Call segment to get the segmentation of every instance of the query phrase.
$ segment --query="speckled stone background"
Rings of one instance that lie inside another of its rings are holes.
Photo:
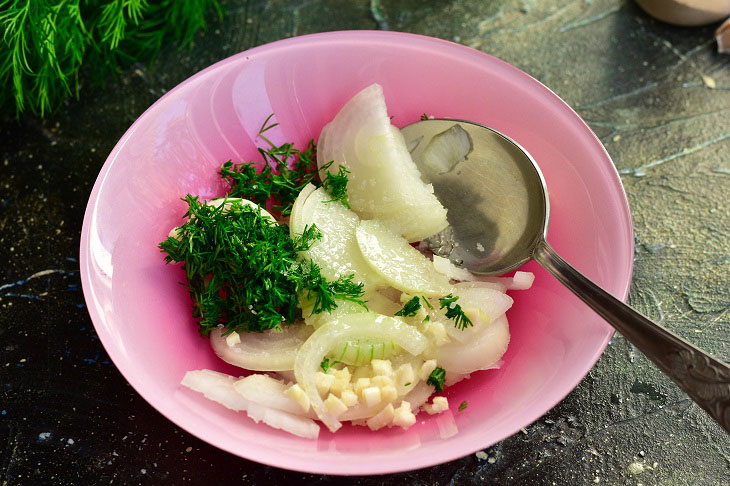
[[[717,55],[712,38],[713,26],[693,29],[668,26],[646,16],[632,1],[618,0],[312,0],[226,1],[226,18],[196,38],[195,48],[182,54],[169,48],[151,66],[134,65],[102,88],[84,84],[81,101],[70,101],[50,119],[4,118],[0,124],[0,463],[2,484],[309,484],[464,484],[571,485],[575,484],[730,485],[730,437],[618,334],[587,378],[558,406],[523,432],[486,450],[482,458],[473,455],[437,467],[392,476],[344,478],[305,475],[263,466],[218,451],[168,422],[135,393],[110,362],[95,333],[86,310],[78,276],[78,244],[85,204],[99,169],[120,136],[151,103],[182,80],[214,62],[253,46],[295,35],[341,29],[388,29],[426,34],[462,43],[506,60],[540,80],[573,106],[595,130],[618,166],[630,201],[636,234],[636,266],[630,302],[640,310],[723,359],[730,360],[730,99],[730,56]]]

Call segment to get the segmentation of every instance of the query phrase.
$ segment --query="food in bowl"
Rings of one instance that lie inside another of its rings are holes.
[[[430,256],[412,245],[448,227],[447,213],[414,163],[400,133],[388,116],[382,88],[375,83],[355,95],[323,129],[318,139],[300,152],[292,144],[274,145],[266,135],[276,125],[267,120],[261,129],[263,165],[224,163],[220,174],[231,183],[227,196],[202,203],[196,196],[187,195],[187,220],[160,244],[168,262],[182,263],[200,333],[208,337],[215,353],[228,363],[256,373],[240,378],[208,370],[188,371],[181,383],[232,410],[245,411],[251,418],[302,437],[318,438],[320,421],[333,433],[346,421],[375,430],[388,426],[411,427],[419,410],[435,415],[450,408],[445,396],[429,397],[476,371],[498,367],[509,342],[509,328],[505,313],[513,303],[506,290],[530,288],[534,277],[524,271],[503,279],[478,279],[442,257]],[[438,147],[434,157],[455,151]]]

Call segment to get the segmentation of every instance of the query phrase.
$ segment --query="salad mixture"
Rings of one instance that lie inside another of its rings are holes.
[[[421,410],[433,415],[450,409],[446,396],[432,395],[480,370],[498,368],[511,338],[505,313],[514,302],[506,290],[530,288],[534,275],[520,271],[510,278],[477,278],[448,260],[428,253],[418,242],[447,228],[447,211],[436,198],[426,175],[419,172],[400,133],[388,116],[382,87],[374,83],[350,99],[321,133],[318,141],[299,151],[292,144],[276,145],[266,137],[276,125],[267,118],[259,134],[263,163],[223,164],[220,173],[231,185],[226,197],[205,202],[189,194],[183,199],[189,204],[185,222],[160,244],[168,263],[182,263],[198,329],[223,361],[254,372],[242,378],[210,370],[188,371],[181,384],[231,409],[245,412],[254,420],[305,438],[318,438],[321,423],[334,433],[346,422],[376,430],[388,426],[410,427]],[[448,152],[437,146],[432,159]]]

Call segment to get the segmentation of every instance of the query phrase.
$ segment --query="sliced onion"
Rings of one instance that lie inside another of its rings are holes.
[[[433,265],[437,272],[445,275],[451,279],[462,281],[466,281],[477,280],[476,276],[472,274],[468,270],[455,266],[449,259],[435,255],[433,257]]]
[[[451,386],[465,379],[469,379],[471,374],[462,374],[450,372],[446,372],[444,384],[445,388]],[[500,366],[496,366],[497,368]]]
[[[473,144],[470,135],[459,124],[454,124],[452,127],[434,136],[424,150],[421,157],[421,167],[427,177],[431,178],[449,172],[454,169],[456,165],[465,160],[466,158],[473,149]]]
[[[503,315],[513,305],[513,300],[508,294],[484,287],[477,287],[473,288],[458,288],[454,294],[460,298],[456,301],[471,320],[473,325],[464,329],[457,329],[452,322],[443,317],[445,310],[440,310],[437,319],[444,323],[447,334],[458,343],[466,344],[476,339],[491,322]]]
[[[213,349],[218,356],[228,363],[245,369],[257,371],[277,371],[293,369],[295,356],[298,350],[312,332],[312,327],[300,323],[297,323],[283,327],[281,331],[271,330],[260,333],[256,332],[240,333],[241,342],[233,346],[229,346],[220,328],[213,330],[210,334],[210,342]]]
[[[302,209],[307,199],[317,188],[312,184],[307,184],[300,192],[295,201],[292,207],[289,223],[290,231],[290,236],[293,238],[303,233],[305,229],[306,224],[304,220],[304,216],[302,213]]]
[[[249,417],[257,423],[261,421],[270,426],[304,438],[317,439],[320,427],[311,419],[289,413],[248,400],[236,391],[234,384],[238,381],[236,377],[210,370],[197,370],[187,372],[180,384],[198,392],[203,393],[205,397],[235,411],[246,411]]]
[[[393,341],[410,354],[419,355],[426,347],[429,341],[418,330],[399,320],[385,316],[368,313],[366,314],[354,314],[343,316],[324,325],[315,331],[299,350],[296,357],[294,370],[297,382],[309,396],[313,409],[321,421],[333,432],[339,429],[342,424],[338,419],[327,411],[316,387],[315,376],[320,367],[322,360],[337,343],[347,340],[361,338],[374,338]]]
[[[352,97],[342,108],[331,122],[326,125],[320,137],[317,156],[320,166],[331,161],[335,162],[330,170],[343,166],[350,170],[347,189],[349,202],[355,212],[363,218],[386,220],[410,241],[417,241],[436,233],[447,226],[446,210],[435,197],[432,186],[423,182],[398,129],[391,124],[387,111],[383,89],[379,84],[373,84]]]
[[[297,436],[309,439],[317,439],[319,434],[320,428],[312,419],[306,418],[251,402],[247,411],[248,416],[258,423],[262,421],[271,427],[285,431]]]
[[[343,276],[354,275],[354,281],[363,283],[366,292],[382,286],[382,281],[365,261],[359,249],[355,236],[355,229],[358,225],[360,220],[356,214],[340,203],[331,201],[331,196],[322,188],[314,190],[307,198],[295,216],[302,221],[298,223],[302,228],[307,225],[316,225],[323,238],[314,242],[302,255],[319,265],[321,273],[327,280],[333,281]]]
[[[356,239],[360,250],[366,262],[378,276],[391,286],[402,291],[413,295],[442,296],[450,292],[451,286],[447,277],[437,272],[429,259],[417,250],[408,244],[407,240],[377,221],[373,220],[366,220],[360,222],[356,230]]]
[[[502,293],[506,292],[507,288],[504,283],[489,281],[484,281],[479,280],[475,281],[471,281],[459,282],[453,285],[457,290],[460,289],[483,288],[495,290]]]
[[[182,385],[202,394],[207,398],[235,411],[240,411],[247,410],[249,401],[236,392],[233,386],[237,379],[229,375],[211,370],[204,369],[200,370],[187,371],[181,382]]]
[[[296,415],[308,416],[297,403],[284,394],[288,387],[286,384],[267,375],[263,374],[254,374],[236,381],[233,385],[235,391],[248,400],[263,406],[279,410]]]
[[[331,350],[330,355],[337,361],[347,365],[360,366],[368,364],[374,359],[388,359],[398,353],[400,349],[393,341],[380,339],[360,338],[356,339],[346,340],[339,343]]]
[[[506,316],[503,315],[487,325],[467,343],[452,342],[436,349],[436,360],[448,373],[465,374],[480,370],[490,369],[496,366],[506,351],[510,340],[509,328]]]
[[[513,277],[490,277],[480,278],[480,281],[484,283],[489,283],[501,285],[507,290],[526,290],[530,288],[534,282],[535,275],[531,272],[516,271]]]

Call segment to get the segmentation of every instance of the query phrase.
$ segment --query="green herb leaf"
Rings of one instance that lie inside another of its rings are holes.
[[[465,400],[463,401],[462,401],[458,408],[458,411],[462,411],[466,409],[468,406],[468,404],[466,400]]]
[[[331,166],[332,162],[330,162],[321,168],[326,171],[327,175],[321,184],[333,199],[324,202],[333,202],[340,201],[345,207],[350,208],[347,196],[347,187],[348,179],[347,174],[351,173],[347,168],[341,165],[338,168],[338,173],[334,174],[327,170],[325,170]]]
[[[434,308],[430,301],[424,296],[421,296],[421,298],[425,304],[429,309],[433,310]]]
[[[323,373],[327,373],[331,367],[340,362],[336,360],[329,361],[331,360],[327,357],[325,357],[320,364],[320,368],[325,372]]]
[[[115,0],[95,1],[69,0],[60,1],[16,0],[0,0],[0,84],[5,88],[0,103],[0,107],[7,108],[13,103],[17,113],[29,110],[41,116],[47,115],[67,97],[73,95],[78,96],[80,89],[79,76],[83,65],[94,79],[117,73],[122,67],[152,59],[162,46],[176,41],[179,47],[189,46],[197,32],[205,28],[207,15],[213,9],[221,18],[222,10],[218,0],[161,0],[152,2],[145,0]]]
[[[437,367],[432,371],[427,380],[427,384],[434,386],[437,392],[444,392],[445,371],[442,367]]]
[[[473,326],[472,322],[462,309],[460,305],[455,303],[459,297],[455,297],[451,294],[447,295],[447,296],[439,298],[440,308],[446,310],[445,316],[449,319],[454,320],[454,324],[457,329],[464,330],[466,327]]]
[[[418,311],[421,307],[419,296],[415,296],[406,303],[401,310],[398,311],[393,315],[398,316],[402,316],[406,317],[411,316],[415,316]]]
[[[176,232],[178,237],[169,237],[158,246],[166,254],[166,263],[181,262],[185,270],[188,289],[193,303],[193,315],[198,322],[202,336],[222,324],[227,331],[248,332],[279,328],[282,322],[292,323],[299,317],[298,294],[303,291],[315,302],[313,314],[336,308],[336,299],[349,300],[364,306],[362,284],[353,282],[352,274],[329,283],[322,275],[319,267],[310,261],[299,259],[297,255],[322,235],[314,226],[306,228],[303,234],[293,239],[289,237],[288,227],[277,224],[261,214],[261,210],[235,200],[216,206],[200,202],[196,196],[188,195],[183,199],[188,203],[187,220]]]

